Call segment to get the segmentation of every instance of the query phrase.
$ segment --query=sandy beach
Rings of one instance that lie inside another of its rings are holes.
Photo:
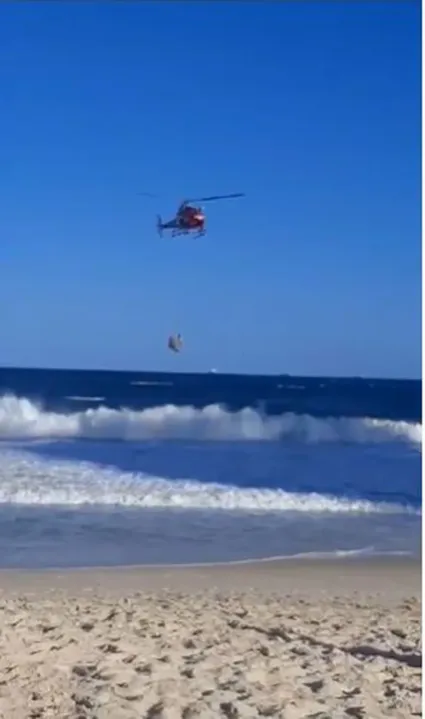
[[[401,717],[421,716],[421,571],[419,562],[394,559],[363,561],[291,561],[188,568],[130,568],[32,572],[0,571],[0,717],[7,719],[180,719],[224,717],[280,717],[284,719],[319,719]]]

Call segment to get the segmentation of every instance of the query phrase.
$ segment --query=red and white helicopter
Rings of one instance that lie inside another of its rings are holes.
[[[213,201],[234,198],[243,197],[245,193],[237,193],[229,195],[213,196],[183,201],[180,205],[174,218],[164,223],[159,215],[157,218],[157,231],[161,237],[164,230],[171,230],[171,237],[182,235],[195,234],[195,237],[200,237],[206,234],[205,224],[206,216],[202,208],[191,204],[192,203]]]

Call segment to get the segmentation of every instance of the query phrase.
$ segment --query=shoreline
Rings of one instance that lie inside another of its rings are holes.
[[[402,564],[407,563],[421,565],[422,560],[421,555],[402,551],[391,553],[386,552],[369,554],[360,552],[354,550],[340,553],[327,552],[323,553],[307,553],[291,555],[279,555],[267,557],[205,562],[179,563],[157,563],[113,564],[109,565],[97,564],[61,566],[55,565],[44,567],[0,567],[0,574],[11,572],[34,572],[38,573],[49,572],[73,572],[127,570],[153,570],[158,571],[162,570],[185,569],[222,568],[239,566],[256,567],[264,564],[273,565],[283,565],[287,563],[315,565],[319,564],[331,566],[335,564],[389,564],[393,563]]]
[[[221,568],[242,566],[251,567],[264,564],[273,565],[290,563],[295,564],[315,564],[332,565],[339,563],[356,564],[366,564],[410,563],[414,565],[422,563],[422,557],[420,552],[395,551],[396,552],[367,553],[348,550],[347,552],[310,552],[292,555],[279,555],[266,557],[204,562],[191,562],[116,564],[56,565],[41,567],[22,566],[6,567],[0,566],[0,574],[12,572],[34,573],[103,571],[126,570],[147,570],[151,571],[170,570]]]
[[[46,592],[63,591],[67,593],[96,592],[119,595],[166,590],[190,593],[215,590],[225,592],[254,590],[263,594],[296,594],[343,596],[356,594],[381,596],[386,601],[398,600],[406,596],[421,597],[422,585],[422,563],[420,558],[395,555],[375,557],[361,557],[357,556],[316,559],[305,558],[256,560],[233,563],[185,565],[138,565],[126,566],[30,569],[0,569],[0,596],[16,591],[40,596]]]

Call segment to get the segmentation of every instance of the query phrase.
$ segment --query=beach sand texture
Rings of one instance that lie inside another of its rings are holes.
[[[0,717],[7,719],[165,719],[269,717],[323,719],[401,717],[421,716],[421,622],[420,563],[396,562],[289,562],[186,569],[126,569],[28,573],[0,572]]]

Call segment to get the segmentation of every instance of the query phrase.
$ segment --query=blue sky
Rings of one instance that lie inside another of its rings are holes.
[[[420,373],[421,224],[420,213],[420,2],[231,2],[2,3],[0,10],[0,162],[1,364],[204,371],[211,367],[235,372],[419,377]],[[158,239],[154,226],[157,211],[167,218],[184,197],[245,191],[244,199],[209,204],[206,238]],[[166,350],[167,336],[174,331],[183,333],[186,349],[177,357]],[[139,192],[158,193],[159,199],[140,197]]]

